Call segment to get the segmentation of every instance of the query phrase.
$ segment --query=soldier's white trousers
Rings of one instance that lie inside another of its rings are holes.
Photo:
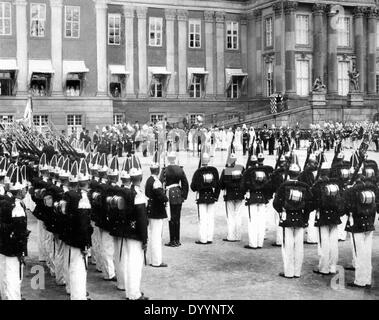
[[[23,276],[23,267],[20,263],[19,259],[16,257],[8,257],[4,255],[0,254],[0,291],[2,300],[21,300],[21,284]]]
[[[46,247],[46,232],[47,232],[43,222],[40,220],[37,221],[38,237],[38,244],[39,260],[40,262],[45,261],[45,263],[48,259],[48,253]]]
[[[304,232],[304,228],[285,227],[282,247],[282,255],[284,266],[284,275],[287,277],[291,277],[295,276],[300,277],[302,268],[303,258],[304,252],[303,254],[304,243],[303,245]]]
[[[249,210],[248,225],[248,230],[249,246],[255,248],[259,247],[263,247],[263,245],[265,234],[265,223],[266,219],[265,204],[251,204],[248,209]]]
[[[280,217],[278,213],[276,212],[275,211],[275,215],[276,233],[276,238],[275,243],[278,245],[282,245],[283,233],[283,229],[280,225],[279,227],[280,219]]]
[[[74,247],[68,246],[68,250],[64,251],[68,254],[68,268],[69,274],[70,292],[70,296],[71,300],[87,300],[87,290],[86,286],[87,280],[87,271],[86,266],[87,262],[85,258],[80,249]]]
[[[353,239],[352,234],[350,231],[349,233],[351,245],[352,259],[352,267],[356,268],[355,267],[356,265],[356,261],[355,248]]]
[[[57,238],[53,240],[54,242],[53,254],[54,258],[55,274],[56,283],[59,285],[64,285],[65,283],[64,268],[64,245],[63,241],[62,241]]]
[[[91,222],[91,223],[93,227],[93,232],[91,236],[91,240],[92,244],[91,249],[91,262],[95,264],[96,264],[96,268],[98,271],[102,271],[101,261],[102,263],[101,254],[101,233],[99,227],[96,226],[94,222]]]
[[[310,213],[309,218],[307,230],[307,236],[306,241],[312,243],[317,243],[318,237],[318,229],[313,225],[315,224],[316,210],[315,210]]]
[[[322,226],[317,228],[318,230],[319,241],[318,242],[318,249],[319,261],[318,270],[323,273],[336,273],[336,268],[338,261],[338,229],[337,225],[331,225],[329,226]]]
[[[104,279],[111,279],[116,276],[115,275],[114,256],[114,241],[113,237],[108,233],[110,232],[100,229],[101,237],[101,248],[102,268]]]
[[[123,238],[115,237],[114,238],[114,261],[115,269],[117,280],[117,288],[121,290],[125,290],[125,278],[126,258],[127,254],[126,249],[124,246],[127,240]]]
[[[198,204],[199,222],[199,241],[203,243],[207,243],[209,241],[213,241],[214,229],[214,212],[215,204]]]
[[[64,259],[63,272],[64,277],[66,292],[68,294],[70,294],[70,276],[69,269],[70,251],[70,246],[63,242],[63,248],[64,256],[63,261]]]
[[[154,266],[158,266],[162,264],[162,239],[163,223],[163,219],[149,219],[149,244],[151,255],[151,264]]]
[[[142,294],[140,289],[142,273],[144,258],[144,254],[141,241],[131,239],[127,239],[123,244],[126,255],[125,273],[126,275],[125,279],[126,281],[125,285],[126,289],[126,297],[131,300],[135,300],[139,298]]]
[[[369,231],[371,232],[355,233],[351,235],[354,237],[355,243],[355,250],[354,248],[355,256],[355,278],[354,283],[361,286],[371,285],[372,271],[372,243],[373,231]]]
[[[240,212],[242,207],[243,201],[241,200],[231,200],[225,202],[226,213],[228,232],[227,236],[227,240],[228,240],[232,241],[241,240],[241,216]]]
[[[340,216],[341,224],[338,225],[338,239],[344,241],[346,240],[347,232],[346,233],[345,228],[347,223],[348,217],[347,215],[343,215],[341,218]]]

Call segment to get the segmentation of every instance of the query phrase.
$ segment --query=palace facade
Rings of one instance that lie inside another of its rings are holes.
[[[298,121],[349,120],[373,119],[379,106],[378,22],[377,7],[375,0],[335,1],[279,1],[259,0],[243,1],[221,0],[133,0],[0,0],[0,121],[12,121],[23,116],[28,93],[33,95],[34,125],[43,128],[50,120],[60,129],[70,130],[74,126],[90,128],[128,120],[144,122],[158,120],[167,117],[170,122],[194,122],[197,115],[219,114],[228,111],[253,111],[269,110],[269,97],[277,92],[286,95],[289,109],[309,106],[309,111],[300,113]],[[359,71],[359,91],[363,98],[363,106],[348,106],[349,78],[348,73],[354,66]],[[310,94],[315,78],[319,76],[326,87],[326,104],[318,107],[310,104]]]

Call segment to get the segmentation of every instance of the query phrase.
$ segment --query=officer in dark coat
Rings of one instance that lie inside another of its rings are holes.
[[[345,212],[348,212],[348,222],[346,228],[347,232],[351,232],[352,238],[353,253],[355,257],[355,281],[347,285],[360,288],[371,287],[372,269],[372,243],[373,231],[375,230],[374,223],[376,212],[377,212],[376,199],[377,188],[370,179],[360,175],[358,177],[354,186],[350,188],[346,189],[344,196]]]
[[[199,224],[199,231],[200,239],[194,243],[201,244],[210,244],[213,242],[214,230],[214,218],[215,202],[217,202],[220,193],[219,176],[217,169],[212,166],[208,166],[210,160],[210,156],[206,151],[201,155],[200,166],[194,173],[191,184],[191,189],[193,192],[197,192],[197,200]]]
[[[300,168],[297,160],[297,156],[293,154],[290,166],[288,172],[289,179],[280,186],[275,196],[273,204],[274,209],[279,213],[281,221],[280,225],[283,229],[283,237],[282,252],[284,267],[284,272],[278,275],[287,278],[300,278],[303,259],[303,246],[304,229],[308,224],[309,214],[313,209],[312,194],[309,186],[305,183],[297,180],[300,173]]]
[[[163,169],[160,176],[160,180],[165,186],[168,192],[169,204],[169,224],[170,242],[166,244],[166,246],[177,247],[181,245],[180,240],[180,220],[182,207],[182,203],[187,199],[189,190],[189,186],[187,178],[183,168],[175,164],[176,158],[175,153],[168,153],[168,159],[169,165]]]
[[[151,166],[150,165],[151,176],[147,179],[145,187],[145,194],[148,199],[147,214],[149,221],[149,232],[151,259],[151,266],[156,267],[167,267],[167,264],[163,263],[162,258],[162,243],[163,223],[163,219],[167,219],[166,206],[168,199],[163,189],[162,183],[158,177],[160,169],[157,157],[157,152],[155,152]]]
[[[244,167],[240,164],[236,164],[237,158],[233,149],[229,156],[226,167],[222,172],[220,178],[220,186],[221,190],[224,190],[224,197],[228,230],[227,236],[223,241],[235,242],[241,240],[241,217],[240,212],[243,202],[245,194],[240,187],[241,182],[244,171]]]

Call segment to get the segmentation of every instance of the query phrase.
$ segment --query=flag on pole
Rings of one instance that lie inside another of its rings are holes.
[[[32,116],[33,111],[33,107],[32,98],[33,97],[29,96],[27,101],[24,113],[24,123],[30,127],[32,126],[32,122],[33,114]]]

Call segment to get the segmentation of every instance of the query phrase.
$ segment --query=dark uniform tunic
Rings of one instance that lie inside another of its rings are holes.
[[[245,194],[240,187],[242,178],[244,171],[244,167],[241,165],[234,165],[225,168],[221,173],[220,182],[220,189],[225,190],[224,201],[232,201],[243,200]]]
[[[217,202],[220,192],[219,179],[219,175],[217,170],[215,167],[208,166],[202,167],[196,170],[193,176],[191,184],[191,188],[193,192],[198,192],[197,204],[211,204]]]
[[[167,218],[166,207],[166,203],[169,201],[161,185],[159,188],[154,188],[154,184],[156,183],[157,179],[151,176],[147,180],[145,186],[145,195],[149,198],[148,202],[147,211],[147,215],[149,219],[163,219]],[[161,183],[158,179],[158,183],[161,184]]]
[[[251,167],[246,170],[243,175],[240,186],[243,193],[250,192],[250,196],[247,200],[246,205],[259,204],[267,204],[272,196],[270,181],[270,176],[273,170],[270,166],[261,165],[256,167]]]

